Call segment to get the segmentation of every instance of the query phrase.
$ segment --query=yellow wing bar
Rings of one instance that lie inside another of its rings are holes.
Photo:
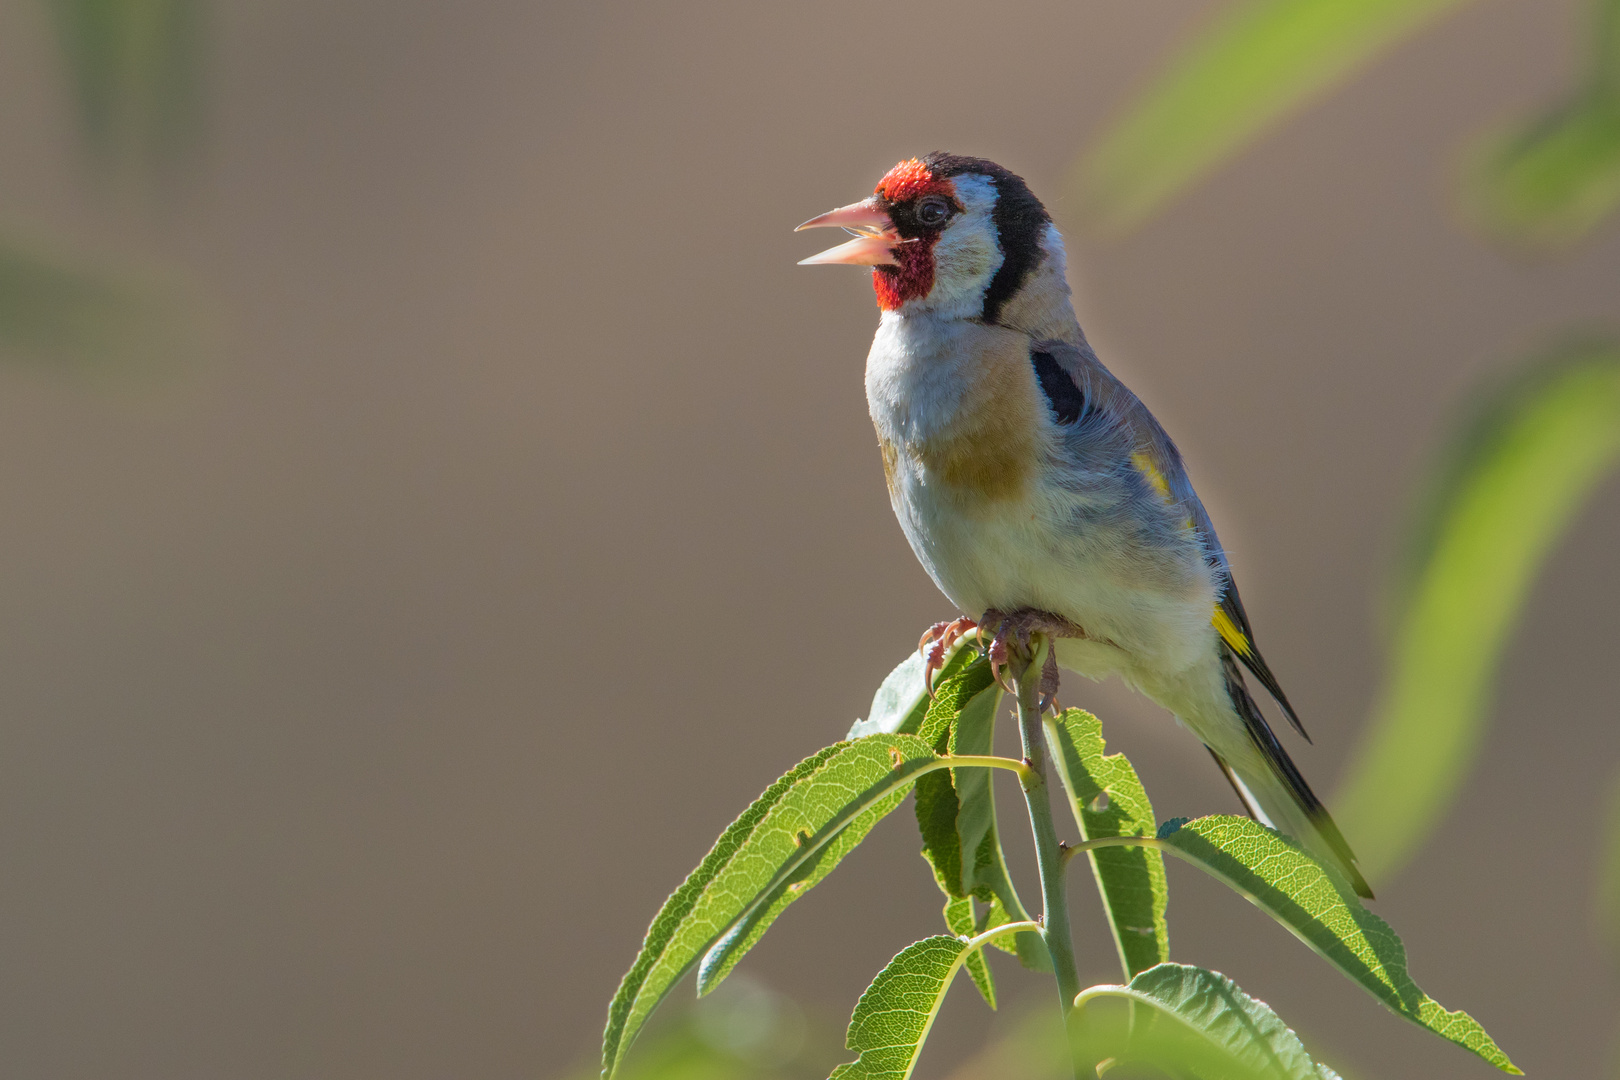
[[[1231,618],[1220,606],[1216,606],[1213,612],[1212,623],[1225,643],[1241,657],[1248,657],[1252,652],[1252,646],[1248,639]]]
[[[1170,490],[1168,480],[1153,460],[1149,453],[1145,451],[1138,451],[1133,453],[1131,459],[1132,463],[1162,497],[1168,500],[1170,496]]]

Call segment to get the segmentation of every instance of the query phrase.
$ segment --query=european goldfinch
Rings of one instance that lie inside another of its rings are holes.
[[[1146,407],[1102,365],[1087,342],[1072,307],[1063,241],[1042,204],[1018,176],[985,159],[935,153],[896,165],[864,200],[813,218],[798,228],[843,226],[856,237],[803,263],[870,265],[881,318],[866,366],[866,391],[894,511],[912,548],[934,582],[958,609],[995,633],[1001,651],[1008,634],[1050,633],[1061,665],[1096,680],[1115,674],[1166,708],[1206,745],[1251,815],[1287,834],[1341,871],[1362,896],[1372,896],[1343,837],[1278,740],[1247,689],[1243,668],[1258,680],[1301,734],[1304,730],[1258,649],[1220,543],[1171,440]]]

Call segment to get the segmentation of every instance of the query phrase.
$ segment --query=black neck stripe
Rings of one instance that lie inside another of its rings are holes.
[[[922,159],[935,177],[941,179],[969,173],[988,176],[998,191],[993,217],[1004,260],[986,290],[981,318],[987,323],[996,324],[1003,307],[1022,286],[1041,258],[1040,236],[1050,221],[1050,216],[1022,179],[1006,169],[985,159],[934,152]]]

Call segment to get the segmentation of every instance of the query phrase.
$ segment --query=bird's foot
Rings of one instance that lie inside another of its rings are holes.
[[[977,624],[981,642],[986,628],[993,628],[991,642],[986,650],[996,682],[1010,693],[1017,694],[1017,688],[1003,679],[1002,669],[1008,665],[1015,649],[1025,658],[1030,658],[1032,634],[1044,634],[1054,646],[1048,649],[1042,669],[1039,690],[1041,711],[1055,707],[1059,681],[1054,640],[1061,637],[1082,638],[1087,636],[1083,629],[1068,620],[1049,612],[1027,608],[1005,613],[993,609],[986,612]]]
[[[949,650],[970,631],[978,629],[978,624],[970,618],[961,617],[951,621],[934,623],[923,635],[919,643],[919,651],[924,654],[925,667],[924,674],[925,686],[930,697],[934,696],[933,678],[944,665]]]

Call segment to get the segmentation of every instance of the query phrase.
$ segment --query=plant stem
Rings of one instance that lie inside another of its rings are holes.
[[[1043,909],[1041,934],[1052,960],[1063,1012],[1066,1023],[1080,989],[1071,935],[1064,868],[1064,853],[1058,842],[1052,816],[1040,702],[1041,669],[1051,642],[1045,635],[1033,635],[1030,656],[1022,656],[1012,649],[1008,667],[1016,682],[1019,729],[1028,776],[1020,776],[1033,832],[1042,893]]]
[[[1128,835],[1103,837],[1087,840],[1066,848],[1063,852],[1063,863],[1067,864],[1068,860],[1081,853],[1109,847],[1140,847],[1164,850],[1174,850],[1155,837]]]
[[[981,755],[943,755],[940,761],[940,767],[960,768],[965,767],[986,767],[1003,769],[1014,772],[1018,775],[1021,785],[1028,782],[1031,775],[1029,767],[1023,762],[997,756]]]

